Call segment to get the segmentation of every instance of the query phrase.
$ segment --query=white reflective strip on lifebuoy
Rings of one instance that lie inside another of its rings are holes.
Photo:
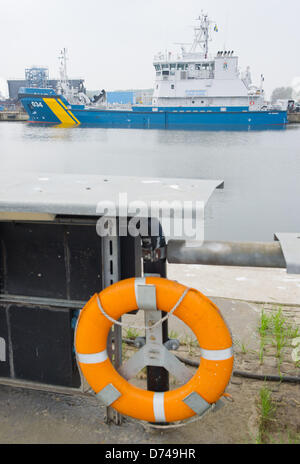
[[[230,348],[222,350],[210,350],[202,349],[201,347],[201,355],[204,359],[216,361],[230,359],[233,355],[233,349],[231,346]]]
[[[90,354],[83,354],[77,353],[77,357],[79,362],[86,364],[95,364],[104,362],[108,357],[107,352],[107,350],[104,350],[104,351],[96,353]]]
[[[159,392],[155,392],[154,394],[153,401],[153,407],[155,419],[156,422],[166,422],[164,406],[164,393]]]

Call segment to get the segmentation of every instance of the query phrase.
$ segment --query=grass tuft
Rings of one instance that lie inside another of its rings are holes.
[[[274,417],[276,410],[276,406],[272,399],[272,395],[271,392],[267,386],[265,386],[260,389],[259,396],[259,425],[258,436],[256,442],[259,444],[264,444],[267,438],[267,428],[270,422]]]
[[[284,316],[280,306],[279,309],[273,314],[267,315],[263,308],[261,315],[258,331],[260,336],[260,344],[259,355],[260,363],[263,363],[264,354],[266,346],[270,343],[275,347],[279,375],[283,357],[283,350],[286,346],[290,346],[293,339],[299,335],[299,328],[290,324]]]

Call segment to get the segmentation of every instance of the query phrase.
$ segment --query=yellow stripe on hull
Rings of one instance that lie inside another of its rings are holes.
[[[66,106],[61,99],[58,99],[58,100],[60,103],[72,117],[77,123],[78,124],[80,124],[80,122],[75,116]]]
[[[60,99],[57,100],[53,98],[43,98],[44,101],[63,125],[76,125],[81,123],[78,120],[67,108]]]

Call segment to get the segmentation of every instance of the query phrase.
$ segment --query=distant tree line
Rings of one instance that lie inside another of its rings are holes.
[[[289,100],[291,99],[296,100],[300,100],[300,91],[297,91],[295,88],[291,87],[279,87],[275,89],[274,90],[271,96],[271,98],[272,103],[273,103],[277,100]]]

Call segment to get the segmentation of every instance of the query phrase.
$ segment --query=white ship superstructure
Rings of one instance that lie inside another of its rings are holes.
[[[176,55],[170,52],[159,53],[154,59],[154,64],[156,75],[152,104],[159,107],[217,107],[224,110],[229,107],[245,107],[255,111],[260,110],[264,104],[263,77],[261,75],[261,86],[253,86],[249,67],[242,75],[238,66],[238,56],[232,51],[218,51],[214,57],[209,55],[208,45],[211,40],[211,33],[213,28],[217,32],[217,25],[209,19],[207,15],[202,14],[197,20],[199,24],[194,29],[194,40],[187,52],[186,45],[181,44],[181,53]]]

